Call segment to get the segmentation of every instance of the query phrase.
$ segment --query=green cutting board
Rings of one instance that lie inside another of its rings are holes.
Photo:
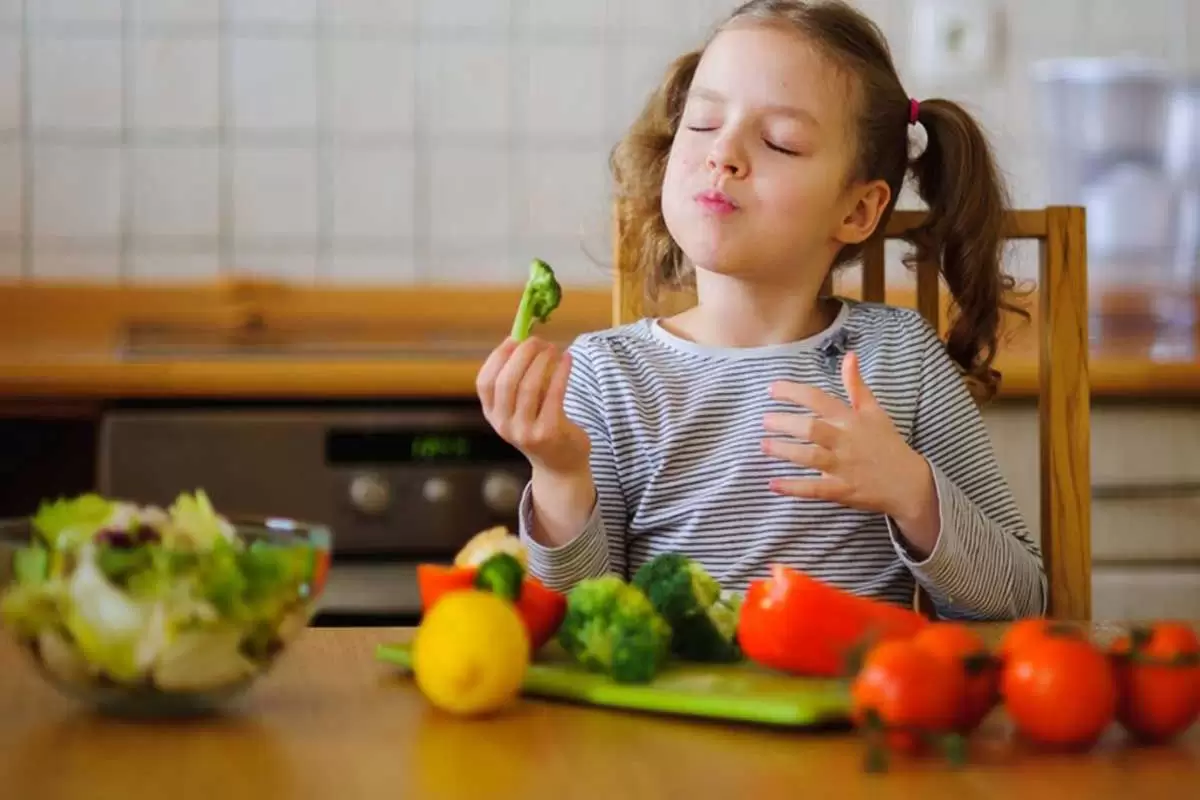
[[[669,664],[648,684],[620,684],[603,675],[584,670],[553,642],[542,649],[527,670],[523,685],[524,695],[630,710],[792,727],[823,727],[847,722],[852,704],[846,682],[794,677],[760,668],[750,662],[726,665],[713,665],[674,662]],[[411,674],[411,651],[409,642],[379,644],[376,657],[399,668],[404,674]]]

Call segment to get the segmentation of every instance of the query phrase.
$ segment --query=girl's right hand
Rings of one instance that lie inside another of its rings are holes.
[[[565,476],[586,472],[589,467],[590,443],[586,432],[566,416],[563,406],[571,364],[570,353],[562,353],[552,344],[533,336],[519,343],[509,337],[492,352],[479,371],[476,386],[485,417],[499,435],[523,453],[534,468],[559,476]]]

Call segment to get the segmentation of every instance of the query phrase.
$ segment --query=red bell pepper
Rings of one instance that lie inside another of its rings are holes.
[[[314,594],[319,594],[324,590],[328,577],[330,567],[331,555],[329,551],[324,549],[314,552],[314,560],[312,581]]]
[[[925,617],[912,610],[851,594],[782,565],[773,565],[770,578],[751,582],[740,613],[737,635],[739,644],[748,658],[764,666],[793,674],[817,677],[838,677],[846,674],[856,649],[881,640],[910,637],[930,622]]]
[[[566,607],[565,595],[549,589],[534,577],[527,575],[522,580],[520,596],[515,604],[530,637],[532,651],[536,651],[550,640],[556,633],[565,615]],[[418,584],[423,611],[427,613],[446,593],[473,588],[477,568],[434,564],[420,564],[417,568]]]

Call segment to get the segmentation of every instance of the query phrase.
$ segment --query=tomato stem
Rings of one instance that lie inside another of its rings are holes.
[[[1152,637],[1152,633],[1150,629],[1144,626],[1135,626],[1130,629],[1129,634],[1130,649],[1133,651],[1139,650],[1149,645]]]
[[[941,737],[942,749],[947,759],[952,766],[956,768],[964,766],[967,760],[967,751],[966,740],[963,736],[953,733]]]
[[[888,757],[886,746],[882,743],[880,735],[868,735],[865,763],[865,769],[868,773],[877,774],[887,773],[888,768]]]
[[[865,712],[861,728],[864,734],[866,746],[864,768],[869,773],[882,773],[887,771],[888,765],[887,745],[885,738],[885,727],[877,709],[869,708]]]
[[[1000,664],[1000,659],[987,652],[979,652],[964,657],[963,662],[963,666],[964,670],[968,676],[978,675],[991,668],[998,668]]]
[[[1127,661],[1138,665],[1168,668],[1189,668],[1200,666],[1200,653],[1179,653],[1167,658],[1152,656],[1140,650],[1133,650],[1126,654],[1116,654],[1118,660]]]
[[[1045,632],[1046,636],[1054,637],[1081,638],[1081,631],[1074,624],[1063,622],[1054,622],[1047,625]]]

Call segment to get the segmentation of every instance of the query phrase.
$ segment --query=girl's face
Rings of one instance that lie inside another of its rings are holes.
[[[718,34],[706,49],[697,68],[665,172],[662,207],[668,229],[691,263],[699,269],[779,284],[818,283],[825,275],[800,275],[801,271],[827,267],[842,245],[867,238],[888,200],[888,189],[850,182],[855,153],[850,80],[796,34],[775,28],[755,26],[728,29]]]

